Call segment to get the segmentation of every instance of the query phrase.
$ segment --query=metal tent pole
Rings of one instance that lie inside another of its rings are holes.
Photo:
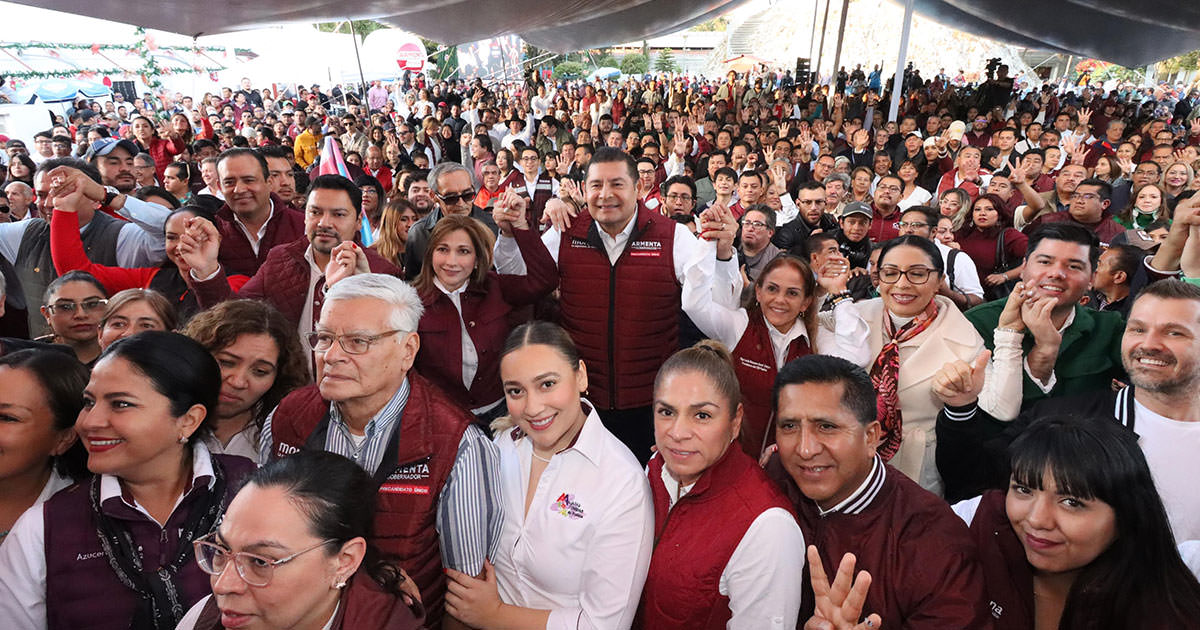
[[[817,53],[817,63],[815,71],[817,78],[817,84],[820,85],[820,71],[828,19],[831,0],[826,0],[824,15],[821,28],[822,32],[819,47]]]
[[[836,85],[836,78],[837,74],[840,70],[840,59],[847,19],[849,0],[843,0],[841,11],[839,27],[835,51],[833,68],[834,78],[834,85]]]
[[[898,120],[897,116],[903,85],[904,70],[907,59],[907,51],[912,24],[914,0],[905,0],[905,12],[898,58],[889,108],[889,116],[887,120]]]

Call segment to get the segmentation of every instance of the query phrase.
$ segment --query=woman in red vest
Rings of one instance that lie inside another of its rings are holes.
[[[384,560],[372,543],[377,486],[362,468],[340,455],[318,450],[304,450],[274,461],[252,473],[232,501],[218,529],[195,541],[195,563],[208,575],[212,594],[198,601],[181,620],[177,630],[221,630],[225,628],[254,628],[258,630],[324,629],[333,630],[418,630],[423,616],[417,589],[400,568]]]
[[[997,630],[1024,630],[1032,628],[1192,628],[1200,617],[1200,583],[1181,559],[1167,516],[1134,431],[1109,418],[1048,418],[1034,423],[1011,445],[1011,482],[1007,491],[993,490],[953,508],[968,523],[977,542]]]
[[[655,516],[655,543],[636,627],[652,630],[712,630],[736,628],[795,628],[799,612],[804,562],[804,541],[789,503],[754,460],[732,444],[738,437],[743,415],[740,388],[729,354],[718,342],[706,341],[672,355],[659,370],[654,387],[653,420],[657,452],[647,465]]]
[[[834,354],[862,366],[868,360],[861,340],[867,330],[849,310],[852,300],[846,290],[849,265],[827,270],[817,277],[805,262],[794,256],[782,255],[769,262],[759,275],[749,304],[745,308],[718,303],[712,299],[713,273],[715,269],[715,245],[704,245],[713,249],[713,256],[688,269],[682,293],[682,308],[703,333],[733,349],[732,356],[742,396],[744,413],[739,440],[742,450],[757,460],[774,440],[771,397],[776,373],[788,361],[812,353]],[[814,298],[818,283],[831,297],[833,308],[821,316],[838,322],[830,327],[819,324],[818,303]]]
[[[534,321],[516,328],[506,342],[501,362],[501,375],[510,416],[493,423],[500,456],[500,483],[504,506],[504,520],[493,568],[488,564],[484,580],[450,570],[446,611],[467,625],[482,630],[508,628],[593,628],[628,629],[633,622],[650,559],[654,518],[646,476],[632,452],[605,428],[598,414],[581,395],[588,387],[587,369],[567,331],[550,322]]]
[[[421,270],[412,284],[421,297],[425,311],[417,328],[422,346],[414,364],[419,373],[432,381],[470,410],[485,424],[504,413],[504,397],[499,376],[500,352],[512,328],[508,318],[514,309],[535,303],[553,291],[558,282],[557,268],[536,231],[517,226],[512,232],[528,269],[525,275],[498,274],[492,270],[493,234],[482,223],[470,217],[450,215],[439,220],[431,232]],[[515,194],[510,190],[497,201],[498,208],[503,210]]]
[[[207,593],[207,579],[193,561],[192,541],[215,528],[240,481],[255,465],[245,458],[211,455],[200,439],[212,421],[220,387],[220,369],[211,355],[195,341],[176,333],[146,332],[114,344],[101,356],[83,393],[84,405],[74,427],[88,454],[87,465],[93,476],[54,495],[39,508],[28,510],[15,525],[0,553],[0,618],[11,628],[122,630],[129,628],[172,630],[188,608]]]

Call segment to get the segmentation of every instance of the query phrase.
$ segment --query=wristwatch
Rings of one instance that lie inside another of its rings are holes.
[[[116,198],[122,194],[114,186],[105,186],[106,193],[101,205],[103,208],[107,209],[111,208],[111,204]]]

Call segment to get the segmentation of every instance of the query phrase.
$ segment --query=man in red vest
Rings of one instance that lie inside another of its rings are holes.
[[[989,616],[982,572],[968,529],[945,502],[882,461],[876,450],[880,440],[875,391],[867,372],[842,358],[811,354],[786,364],[777,376],[774,392],[777,452],[768,462],[766,470],[794,504],[806,544],[815,546],[826,575],[833,575],[845,553],[854,553],[858,568],[871,574],[871,585],[860,612],[863,616],[878,615],[885,627],[926,628],[989,628]],[[804,623],[813,613],[812,584],[806,577],[800,620]]]
[[[616,147],[600,148],[591,159],[580,199],[548,201],[545,213],[555,225],[543,234],[543,241],[559,268],[561,321],[577,345],[589,371],[589,399],[608,428],[644,463],[650,457],[653,442],[651,409],[654,378],[661,364],[678,349],[682,283],[686,270],[702,258],[698,239],[683,225],[638,203],[637,165],[631,156]],[[737,225],[727,209],[712,209],[700,217],[706,237],[718,241],[718,263],[712,298],[736,308],[742,283],[732,242]],[[496,266],[500,273],[524,273],[524,266],[514,240],[502,230],[496,244]],[[524,208],[515,206],[509,212],[524,212]]]
[[[473,422],[474,417],[438,388],[411,370],[421,342],[415,330],[424,309],[416,290],[402,280],[385,274],[361,273],[337,281],[327,293],[315,331],[305,336],[316,357],[317,383],[288,394],[267,419],[262,430],[263,460],[280,458],[303,449],[324,449],[355,461],[379,483],[374,542],[384,554],[394,554],[421,591],[430,627],[459,627],[449,616],[442,622],[447,567],[475,576],[482,575],[485,559],[494,553],[502,524],[498,456],[495,446]]]

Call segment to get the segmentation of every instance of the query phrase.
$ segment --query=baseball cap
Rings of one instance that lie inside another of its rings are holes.
[[[89,161],[98,156],[103,156],[107,155],[117,148],[123,148],[130,153],[131,156],[136,156],[140,151],[134,143],[128,140],[112,138],[101,138],[92,143],[84,157],[85,161]]]
[[[848,203],[844,206],[839,218],[844,218],[854,214],[862,215],[870,218],[874,216],[874,214],[870,206],[864,202],[855,201]]]
[[[925,147],[936,145],[937,138],[934,136],[930,136],[924,140],[923,145]]]

